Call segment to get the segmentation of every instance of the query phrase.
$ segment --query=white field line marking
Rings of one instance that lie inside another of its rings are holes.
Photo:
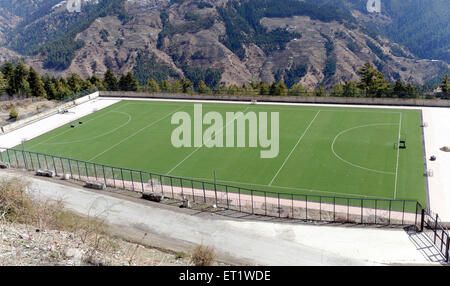
[[[402,113],[400,113],[399,128],[398,138],[397,145],[397,156],[396,167],[395,178],[394,195],[394,199],[396,199],[397,185],[398,172],[399,156],[399,152],[400,148],[399,147],[401,131],[402,117]]]
[[[70,129],[64,131],[49,138],[30,147],[29,149],[33,148],[37,146],[47,142],[68,132],[75,129],[70,128]],[[86,124],[92,121],[100,118],[107,115],[108,114],[117,110],[120,108],[125,106],[129,104],[128,103],[123,105],[122,105],[115,109],[90,119],[83,123]],[[70,122],[81,119],[80,117],[79,119],[75,119],[72,121]],[[66,124],[62,125],[63,126]]]
[[[148,128],[156,124],[170,116],[180,110],[184,108],[186,106],[183,106],[179,108],[163,117],[138,130],[132,134],[123,139],[117,143],[106,149],[102,152],[87,160],[89,162],[95,159],[114,148],[121,144],[127,140],[135,136],[139,133]]]
[[[334,147],[336,141],[338,137],[347,132],[355,129],[373,126],[393,125],[397,125],[398,124],[388,123],[377,123],[373,124],[370,124],[353,127],[345,130],[339,133],[334,139],[331,146],[331,149],[333,153],[337,158],[346,163],[354,167],[373,172],[377,173],[393,175],[396,173],[390,172],[377,170],[364,167],[353,163],[346,160],[341,157],[335,152]]]
[[[258,184],[241,182],[233,181],[221,180],[217,180],[217,182],[221,182],[225,183],[236,184],[252,186],[263,187],[277,188],[291,190],[295,190],[312,192],[323,193],[339,195],[350,196],[354,196],[370,198],[387,199],[392,199],[390,198],[378,197],[365,195],[350,193],[344,193],[334,192],[324,191],[312,189],[304,188],[286,187],[274,185],[271,186],[267,185]],[[205,181],[211,182],[210,179],[200,178],[192,178],[190,179]],[[262,190],[254,190],[257,191],[264,191]],[[300,195],[304,195],[302,194],[297,194]]]
[[[288,155],[281,166],[276,173],[272,179],[269,184],[269,186],[271,186],[273,182],[287,162],[294,151],[299,144],[302,139],[305,135],[321,111],[319,110],[309,124],[303,133],[300,137],[297,142]]]
[[[169,175],[172,172],[178,167],[185,161],[189,158],[201,148],[204,146],[200,146],[202,147],[198,147],[188,155],[181,161],[175,166],[167,173],[165,174]],[[234,123],[237,118],[234,118],[234,119],[227,123],[226,126],[222,127],[222,129],[218,132],[222,133],[224,129],[232,123]],[[243,115],[250,107],[247,107],[243,112],[242,110]],[[211,140],[207,141],[208,142]]]
[[[86,139],[82,139],[78,140],[61,142],[51,143],[47,143],[47,145],[60,145],[67,144],[78,143],[88,141],[102,137],[110,134],[129,124],[130,120],[131,122],[132,117],[129,113],[116,111],[112,111],[108,113],[116,113],[123,114],[127,116],[128,116],[128,121],[123,124],[109,131],[98,135],[93,137],[90,137]]]

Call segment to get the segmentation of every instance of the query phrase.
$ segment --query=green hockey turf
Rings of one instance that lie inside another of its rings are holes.
[[[195,103],[177,102],[123,101],[109,107],[78,120],[84,123],[73,128],[68,124],[25,143],[25,150],[34,151],[109,165],[181,177],[194,178],[211,181],[215,172],[219,183],[253,189],[292,194],[304,194],[362,198],[406,199],[415,200],[426,206],[426,199],[421,123],[420,110],[354,108],[329,107],[203,103],[203,114],[212,111],[220,112],[226,120],[225,112],[269,112],[279,112],[280,128],[280,144],[278,157],[263,160],[260,155],[262,148],[225,148],[189,147],[175,148],[171,142],[172,131],[179,125],[170,124],[174,112],[183,111],[193,116]],[[407,149],[398,149],[398,139],[406,140]]]

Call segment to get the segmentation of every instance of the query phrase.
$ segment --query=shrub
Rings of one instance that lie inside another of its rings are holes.
[[[216,256],[214,249],[210,247],[206,246],[200,245],[193,250],[191,256],[191,262],[196,266],[211,266]]]
[[[30,197],[26,192],[27,183],[17,178],[10,179],[0,179],[0,218],[5,219],[9,221],[14,221],[18,220],[25,221],[29,220],[32,216],[33,203]]]
[[[12,108],[10,112],[10,118],[13,119],[17,119],[18,117],[18,113],[16,109],[14,108]]]

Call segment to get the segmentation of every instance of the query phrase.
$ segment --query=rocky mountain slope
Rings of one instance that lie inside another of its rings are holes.
[[[448,21],[437,15],[434,23],[429,24],[429,33],[417,33],[425,41],[434,41],[432,53],[436,58],[427,58],[427,54],[396,33],[396,28],[411,32],[399,22],[405,23],[405,14],[398,10],[408,8],[411,14],[419,8],[421,0],[409,0],[410,6],[394,1],[382,4],[382,13],[368,13],[365,9],[365,0],[302,1],[292,0],[116,0],[83,1],[81,13],[71,13],[67,11],[65,3],[58,0],[28,0],[18,1],[14,0],[6,4],[0,2],[0,61],[22,59],[41,72],[56,75],[66,75],[75,71],[84,77],[95,75],[101,77],[108,68],[120,75],[131,70],[143,84],[149,76],[158,80],[186,77],[197,83],[201,79],[211,86],[221,83],[242,85],[252,80],[270,82],[284,80],[288,86],[298,82],[311,88],[320,85],[329,86],[358,78],[357,71],[365,62],[371,62],[391,81],[398,79],[416,84],[425,84],[433,81],[449,71],[448,56],[449,48]],[[442,0],[432,0],[431,10],[442,9]]]

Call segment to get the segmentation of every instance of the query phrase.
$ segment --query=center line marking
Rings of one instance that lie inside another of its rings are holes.
[[[315,120],[321,111],[319,110],[316,114],[315,116],[310,123],[301,136],[286,158],[285,160],[277,172],[268,185],[269,186],[271,186],[273,182],[280,172],[292,154],[302,139],[305,135],[307,131],[308,131],[312,124]]]

